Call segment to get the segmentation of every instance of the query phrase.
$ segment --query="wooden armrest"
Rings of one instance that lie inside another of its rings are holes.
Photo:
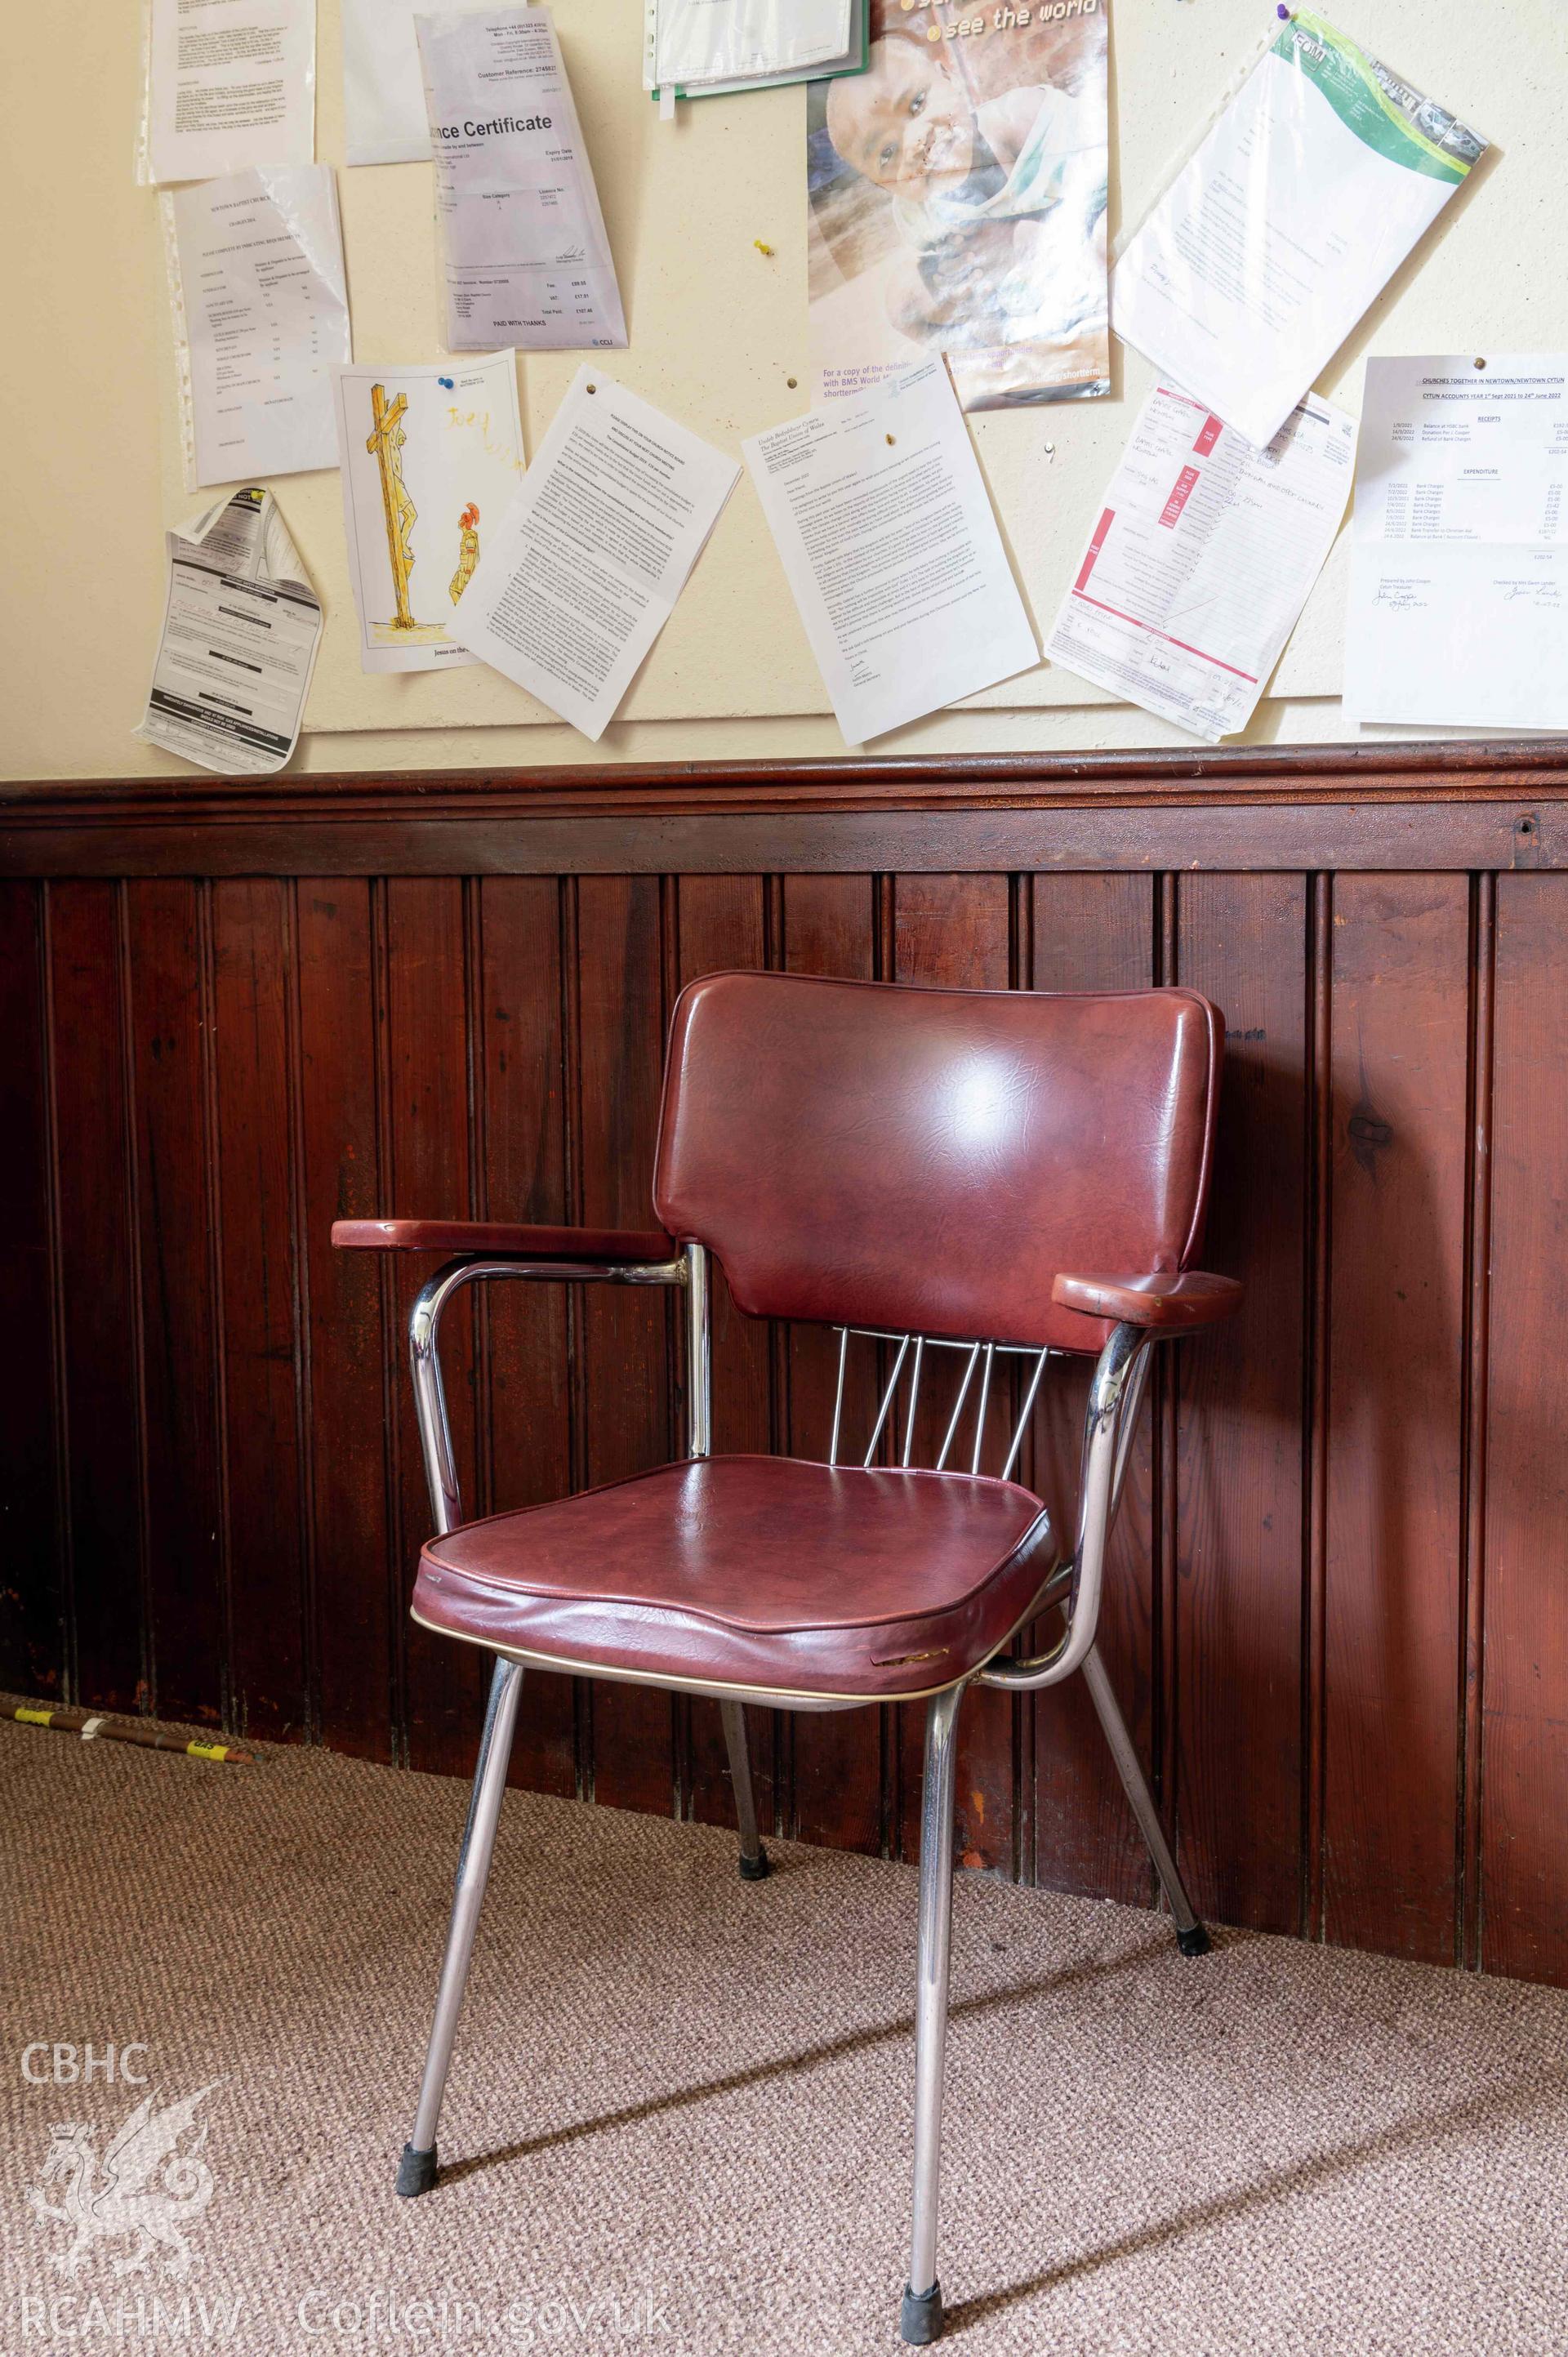
[[[1053,1301],[1089,1315],[1164,1332],[1182,1331],[1218,1322],[1234,1314],[1241,1304],[1242,1287],[1237,1280],[1197,1271],[1179,1273],[1126,1275],[1058,1274],[1052,1284]]]
[[[611,1230],[426,1219],[359,1220],[338,1220],[332,1224],[331,1242],[337,1248],[476,1255],[547,1262],[623,1264],[666,1263],[677,1257],[675,1242],[660,1231],[620,1232]]]

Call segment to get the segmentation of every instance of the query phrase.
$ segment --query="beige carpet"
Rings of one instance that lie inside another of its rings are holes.
[[[508,1797],[440,2142],[449,2175],[422,2201],[395,2199],[466,1798],[463,1785],[281,1748],[243,1770],[0,1724],[0,2009],[7,2110],[0,2181],[3,2352],[228,2347],[266,2357],[324,2350],[843,2352],[894,2349],[906,2231],[915,1882],[911,1869],[778,1846],[773,1879],[742,1886],[725,1835],[516,1794]],[[1188,1964],[1154,1917],[961,1878],[957,1892],[941,2268],[953,2346],[974,2357],[1007,2352],[1561,2352],[1568,2342],[1568,1996],[1234,1933]],[[203,2088],[210,2201],[188,2224],[189,2275],[113,2272],[134,2244],[89,2233],[79,2276],[53,2271],[74,2230],[27,2207],[27,2188],[63,2209],[72,2167],[117,2217],[104,2158],[138,2088],[23,2083],[21,2054],[35,2043],[140,2042],[158,2108]],[[45,2179],[55,2129],[85,2124],[87,2159]]]

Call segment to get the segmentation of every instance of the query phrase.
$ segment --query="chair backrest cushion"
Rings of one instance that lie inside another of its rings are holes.
[[[1050,1301],[1057,1273],[1171,1273],[1190,1265],[1201,1243],[1223,1032],[1219,1010],[1185,988],[1094,994],[955,991],[751,972],[707,975],[682,992],[672,1021],[654,1194],[657,1215],[673,1237],[706,1243],[723,1263],[735,1301],[747,1313],[1094,1351],[1110,1328]]]

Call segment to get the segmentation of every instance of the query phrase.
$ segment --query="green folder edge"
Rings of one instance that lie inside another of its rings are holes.
[[[789,87],[811,81],[844,78],[867,71],[869,61],[869,0],[856,0],[859,27],[859,62],[825,71],[811,68],[794,74],[753,81],[743,81],[700,87],[691,91],[677,84],[673,95],[678,101],[738,94],[757,91]],[[652,102],[658,103],[662,92],[657,84],[646,93]]]

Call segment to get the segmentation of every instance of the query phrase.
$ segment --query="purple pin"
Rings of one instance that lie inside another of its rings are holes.
[[[1289,21],[1291,16],[1291,11],[1284,4],[1284,0],[1279,0],[1276,8],[1276,16],[1283,21]]]

